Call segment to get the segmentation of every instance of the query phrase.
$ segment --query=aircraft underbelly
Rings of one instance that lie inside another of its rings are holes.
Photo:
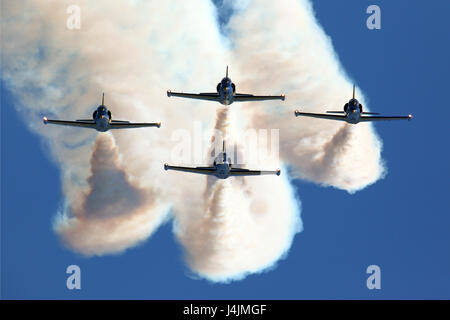
[[[98,131],[104,132],[108,130],[109,128],[109,119],[103,118],[101,118],[97,120],[96,125]]]
[[[233,103],[233,96],[232,92],[231,92],[227,90],[222,90],[220,95],[221,97],[221,103],[224,105],[229,105]]]
[[[224,165],[217,165],[216,177],[221,179],[225,179],[228,178],[229,174],[229,170],[228,166]]]
[[[232,96],[224,95],[223,102],[224,105],[229,105],[233,102],[233,98]]]
[[[347,121],[352,124],[354,124],[358,123],[360,118],[360,114],[358,113],[349,113],[347,116]]]

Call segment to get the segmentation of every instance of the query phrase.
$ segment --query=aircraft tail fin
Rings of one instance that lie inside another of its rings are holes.
[[[226,162],[226,142],[227,141],[223,140],[223,162]]]
[[[104,105],[104,92],[102,95],[102,105]]]
[[[355,99],[355,84],[353,84],[353,99]]]
[[[228,65],[226,68],[226,78],[228,78]]]

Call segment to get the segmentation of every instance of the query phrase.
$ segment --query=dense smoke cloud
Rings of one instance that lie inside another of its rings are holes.
[[[341,122],[298,117],[294,118],[294,110],[299,109],[309,112],[324,112],[328,110],[343,110],[343,105],[351,98],[352,85],[338,61],[330,40],[319,26],[315,18],[310,2],[305,0],[285,0],[281,2],[260,0],[256,1],[236,1],[230,2],[236,11],[226,29],[232,41],[234,66],[240,74],[236,75],[240,92],[252,92],[264,90],[268,93],[276,93],[283,89],[287,100],[276,105],[259,103],[248,104],[242,109],[251,120],[249,126],[264,128],[280,128],[280,151],[282,160],[291,166],[294,174],[298,177],[353,192],[373,183],[384,175],[385,170],[381,156],[381,143],[370,123],[361,123],[356,126]],[[365,105],[364,96],[357,90],[358,99]]]
[[[55,222],[55,230],[61,235],[66,245],[86,255],[120,252],[148,237],[168,213],[173,198],[182,196],[182,191],[175,188],[177,177],[169,178],[163,173],[163,163],[169,159],[173,143],[170,133],[180,128],[190,128],[192,115],[207,127],[213,125],[214,109],[187,102],[180,107],[173,104],[164,93],[169,85],[176,87],[188,86],[193,78],[198,85],[205,87],[216,81],[212,74],[222,74],[223,67],[219,33],[210,32],[215,28],[214,5],[204,1],[181,3],[177,1],[139,1],[115,3],[108,1],[78,1],[82,28],[70,30],[65,24],[70,15],[65,12],[72,1],[52,1],[2,2],[2,78],[7,88],[14,93],[19,114],[26,114],[26,123],[31,129],[44,137],[46,151],[61,168],[62,186],[65,197],[64,206]],[[89,118],[101,100],[102,91],[114,119],[151,122],[162,121],[162,128],[111,131],[114,152],[98,148],[105,143],[94,130],[46,126],[41,121],[43,114],[50,118],[69,119]],[[121,193],[122,205],[116,206],[101,199],[105,198],[111,200]],[[110,240],[116,233],[116,229],[129,232],[129,237]],[[126,207],[137,197],[136,190],[146,195],[139,194],[140,206]],[[102,235],[112,233],[106,240],[97,239],[97,228],[103,228]],[[197,72],[205,69],[204,58],[210,59],[207,72]],[[133,240],[131,226],[140,225]],[[117,171],[103,171],[109,166],[118,166]],[[186,52],[199,52],[187,59]],[[192,12],[191,5],[198,9]]]
[[[73,1],[30,1],[2,2],[2,81],[15,96],[17,108],[32,131],[42,136],[46,151],[60,168],[65,204],[55,220],[55,229],[67,247],[89,256],[119,253],[146,240],[169,215],[173,216],[175,234],[185,249],[186,262],[193,272],[212,281],[230,281],[270,268],[289,250],[295,233],[301,231],[300,202],[295,195],[283,163],[289,165],[297,177],[353,192],[375,182],[384,172],[380,155],[381,143],[369,124],[354,126],[328,121],[294,118],[293,110],[305,106],[306,110],[322,111],[339,108],[349,97],[351,86],[338,62],[328,39],[318,25],[308,2],[288,0],[282,2],[260,1],[226,2],[234,14],[227,25],[218,28],[215,6],[207,1],[76,1],[81,10],[81,29],[72,31],[66,27],[67,9]],[[241,154],[248,155],[242,138],[247,128],[280,129],[280,159],[262,160],[255,169],[282,169],[282,175],[228,179],[224,181],[197,175],[163,171],[163,163],[178,161],[172,158],[176,132],[189,131],[197,121],[209,140],[209,152],[204,162],[209,164],[223,138]],[[286,102],[235,103],[227,109],[211,102],[166,98],[166,90],[213,91],[227,64],[238,91],[259,94],[287,94]],[[106,134],[88,130],[42,125],[42,115],[60,119],[90,118],[103,92],[114,119],[153,122],[162,121],[161,128],[114,131]],[[214,139],[215,130],[223,135]]]
[[[74,203],[67,209],[72,212],[62,212],[55,222],[55,228],[61,235],[66,245],[87,255],[111,253],[117,253],[146,239],[158,227],[168,210],[166,206],[159,203],[158,194],[151,188],[141,188],[136,180],[131,177],[122,169],[122,165],[117,148],[111,135],[107,134],[97,136],[90,162],[92,175],[87,179],[89,187],[87,192],[82,197],[82,202],[78,205]]]
[[[175,204],[176,227],[175,232],[186,250],[187,261],[193,271],[213,281],[229,281],[239,279],[250,273],[260,272],[272,266],[290,248],[294,235],[302,230],[302,223],[300,219],[300,201],[296,197],[286,174],[279,176],[261,176],[234,178],[221,180],[211,177],[199,185],[202,189],[196,188],[194,192],[186,195],[181,202]],[[220,150],[221,142],[216,140],[222,136],[227,142],[226,150],[231,150],[235,145],[239,152],[241,146],[240,141],[232,138],[244,135],[229,121],[231,109],[218,109],[215,128],[217,132],[211,142],[210,152],[215,156],[222,156],[215,151]],[[278,163],[267,163],[275,170]],[[203,192],[202,197],[198,197],[198,192]],[[188,203],[184,199],[191,199]]]

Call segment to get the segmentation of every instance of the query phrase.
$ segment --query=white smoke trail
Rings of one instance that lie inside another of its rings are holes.
[[[55,228],[68,246],[87,255],[111,253],[117,253],[146,239],[160,224],[167,211],[167,207],[159,203],[158,195],[156,191],[148,187],[144,189],[137,185],[136,179],[132,179],[121,167],[118,151],[110,134],[104,134],[97,137],[91,160],[91,167],[92,175],[88,178],[89,190],[83,197],[83,201],[80,206],[72,205],[65,209],[71,211],[69,216],[68,212],[63,212],[56,221]]]
[[[273,266],[290,248],[294,235],[302,230],[302,223],[300,219],[300,202],[295,196],[286,174],[281,177],[271,176],[240,177],[236,178],[232,177],[225,180],[219,180],[213,177],[199,179],[199,184],[204,181],[203,190],[196,189],[197,199],[186,205],[185,201],[175,205],[176,219],[175,232],[186,250],[188,264],[194,272],[212,281],[225,282],[242,279],[248,274],[263,271]],[[225,138],[229,146],[240,141],[232,138],[242,136],[239,131],[229,120],[230,109],[218,109],[215,129],[222,133],[215,136],[212,140],[211,150],[219,150],[217,140],[219,135]],[[192,193],[184,198],[196,199],[196,195]],[[203,195],[200,199],[197,194],[202,191]]]
[[[271,128],[280,128],[280,150],[282,159],[291,166],[295,175],[324,185],[329,185],[352,192],[359,190],[373,183],[384,175],[385,171],[381,155],[381,142],[370,124],[361,123],[356,126],[325,120],[294,117],[294,109],[301,109],[314,112],[324,112],[328,110],[342,110],[344,104],[351,97],[352,87],[339,63],[330,41],[316,21],[309,0],[284,0],[280,2],[266,0],[250,1],[232,1],[237,13],[231,19],[227,27],[232,42],[234,58],[239,74],[238,92],[257,92],[264,90],[270,94],[284,90],[287,102],[274,104],[264,103],[247,104],[242,110],[253,120],[250,125],[254,127]],[[363,95],[358,92],[358,98],[365,105]]]
[[[176,233],[187,250],[187,257],[189,265],[195,272],[213,281],[227,281],[241,279],[250,273],[260,272],[272,266],[290,247],[295,233],[301,231],[301,222],[299,218],[298,203],[292,200],[294,196],[286,177],[272,177],[262,176],[247,179],[243,182],[239,179],[217,180],[205,189],[205,197],[202,210],[191,210],[190,215],[177,216]]]
[[[314,123],[294,118],[290,105],[294,102],[317,108],[328,103],[341,106],[351,88],[343,77],[329,44],[313,17],[308,4],[288,0],[281,5],[264,1],[239,6],[242,11],[229,22],[233,53],[222,46],[226,42],[218,32],[213,5],[207,1],[131,1],[127,2],[79,1],[82,21],[80,30],[67,30],[66,25],[66,10],[72,1],[30,1],[2,3],[2,79],[21,103],[20,111],[29,127],[43,137],[48,151],[61,168],[63,190],[67,204],[54,225],[67,246],[86,255],[118,253],[147,239],[166,216],[169,207],[173,206],[177,236],[185,247],[189,266],[198,274],[213,281],[227,281],[242,278],[248,273],[259,272],[273,265],[289,248],[293,237],[301,228],[298,204],[284,170],[281,177],[268,176],[218,181],[194,175],[164,172],[161,165],[168,160],[174,144],[171,134],[181,128],[188,129],[196,119],[208,130],[229,128],[227,139],[238,141],[243,128],[235,126],[236,119],[256,128],[281,128],[281,155],[300,177],[353,191],[375,181],[381,174],[380,145],[370,126],[362,125],[352,128],[324,121]],[[219,113],[222,121],[215,124],[215,107],[210,103],[167,99],[164,91],[169,88],[193,91],[214,86],[224,69],[226,57],[237,63],[232,69],[241,92],[275,93],[285,88],[288,99],[275,114],[271,109],[279,105],[271,102],[230,106],[233,112],[239,112],[240,118],[226,112]],[[57,118],[77,119],[90,116],[104,90],[113,118],[137,121],[162,121],[162,128],[121,131],[102,136],[91,131],[57,127],[44,127],[40,119],[44,114]],[[268,163],[273,169],[280,163]]]
[[[148,237],[164,219],[173,198],[182,196],[183,185],[176,189],[177,177],[171,178],[164,174],[162,164],[168,160],[172,143],[170,133],[176,129],[190,126],[189,118],[213,124],[214,109],[187,103],[179,107],[166,97],[165,92],[169,86],[187,87],[194,78],[198,87],[207,87],[217,79],[213,75],[223,73],[221,42],[219,32],[213,32],[216,25],[213,5],[201,0],[184,3],[176,1],[133,1],[127,2],[93,1],[77,1],[81,11],[81,29],[68,30],[66,10],[73,1],[30,1],[2,2],[2,79],[20,103],[19,112],[24,115],[28,126],[44,138],[47,150],[60,167],[66,206],[56,221],[55,228],[68,246],[86,255],[120,252]],[[162,129],[144,129],[113,132],[114,142],[107,142],[93,131],[50,126],[44,127],[41,120],[43,115],[63,119],[89,118],[99,101],[102,92],[106,92],[106,105],[110,107],[113,118],[135,121],[162,121]],[[205,73],[204,60],[211,60]],[[136,203],[130,204],[131,199],[139,199]]]
[[[315,109],[331,104],[334,109],[347,101],[351,86],[346,80],[327,38],[319,28],[309,4],[305,1],[299,2],[244,1],[234,3],[240,12],[232,18],[227,28],[232,42],[234,62],[239,66],[233,74],[238,80],[239,92],[262,92],[275,93],[282,88],[287,89],[288,101],[303,104]],[[264,182],[254,179],[219,181],[210,178],[205,188],[204,202],[191,203],[193,208],[202,206],[206,209],[177,217],[177,234],[187,249],[188,262],[192,269],[213,281],[226,281],[238,279],[249,273],[261,271],[270,266],[290,247],[290,241],[297,230],[301,229],[295,207],[292,203],[289,182],[265,177],[272,180]],[[298,176],[326,185],[330,185],[353,192],[365,187],[382,177],[384,170],[380,156],[381,144],[370,125],[363,124],[356,127],[330,122],[303,120],[295,122],[292,109],[286,108],[283,103],[252,103],[241,107],[232,106],[251,118],[250,128],[281,128],[281,158],[292,166]],[[216,124],[216,129],[227,129],[226,112],[219,112]],[[253,211],[248,203],[252,202],[260,206]],[[254,223],[254,218],[263,216],[260,224]],[[270,208],[271,204],[281,204],[278,208]],[[272,201],[268,195],[272,195],[279,201]],[[230,131],[239,136],[234,127]],[[264,246],[273,250],[264,251]]]
[[[225,51],[217,28],[212,5],[204,1],[184,3],[172,1],[152,1],[127,3],[80,2],[82,23],[80,30],[66,30],[65,11],[70,2],[56,1],[50,2],[28,1],[20,4],[11,2],[4,5],[2,22],[8,21],[2,42],[6,44],[2,55],[5,67],[2,76],[9,88],[22,103],[27,122],[31,129],[44,137],[49,150],[61,168],[63,187],[67,203],[55,223],[55,228],[67,246],[86,255],[97,255],[119,253],[149,237],[165,217],[169,206],[173,203],[177,224],[186,229],[187,233],[178,233],[190,256],[190,265],[194,271],[210,279],[227,279],[259,270],[271,264],[286,251],[299,224],[297,210],[291,194],[283,194],[277,199],[271,190],[263,188],[264,180],[271,183],[268,177],[261,177],[257,186],[237,181],[216,185],[210,181],[211,190],[198,190],[199,181],[206,186],[204,177],[164,173],[161,165],[168,160],[173,144],[171,133],[180,128],[189,128],[194,120],[200,121],[207,130],[214,129],[215,107],[210,104],[168,99],[164,94],[168,86],[190,90],[212,87],[223,73]],[[75,119],[89,116],[98,102],[102,91],[106,91],[106,103],[112,112],[113,118],[140,121],[162,121],[162,128],[114,132],[110,135],[99,135],[88,130],[43,126],[40,119],[44,114],[57,118]],[[222,255],[222,246],[228,244],[227,237],[215,242],[206,233],[203,243],[212,245],[214,250],[209,256],[199,257],[196,253],[197,246],[186,240],[196,223],[206,223],[200,217],[213,212],[218,215],[228,214],[228,210],[219,212],[209,198],[213,195],[218,198],[227,197],[238,201],[225,221],[232,219],[241,225],[236,230],[230,229],[231,223],[211,229],[230,233],[233,239],[242,239],[242,244],[234,249],[226,246]],[[235,256],[243,260],[234,267],[227,258]],[[274,195],[273,201],[263,195],[261,191],[270,192]],[[219,263],[211,271],[208,265],[217,258]],[[278,192],[290,189],[286,180]],[[272,243],[257,243],[261,238],[272,239]],[[274,178],[280,185],[282,179]],[[227,122],[226,113],[222,119]],[[275,223],[271,222],[277,214]]]

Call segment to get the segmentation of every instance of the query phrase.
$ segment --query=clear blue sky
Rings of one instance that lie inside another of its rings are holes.
[[[393,108],[414,114],[414,121],[377,123],[376,128],[384,143],[383,155],[389,171],[385,179],[353,195],[331,188],[326,188],[296,180],[295,185],[302,201],[304,231],[296,236],[289,255],[278,263],[276,269],[229,284],[213,284],[204,280],[192,279],[182,260],[181,248],[173,237],[171,224],[165,224],[145,243],[116,256],[85,258],[64,248],[50,225],[62,198],[58,169],[45,154],[39,137],[29,132],[14,107],[14,97],[1,86],[1,298],[62,299],[111,299],[349,299],[385,299],[450,298],[450,107],[449,103],[450,39],[448,20],[450,1],[377,1],[353,0],[349,1],[313,1],[319,21],[331,39],[346,72],[356,80],[369,99],[372,110],[388,113]],[[379,4],[382,11],[382,30],[371,31],[365,27],[365,10],[371,4]],[[66,290],[66,266],[78,264],[82,271],[82,291]],[[366,287],[366,267],[372,264],[380,265],[382,272],[381,291],[369,291]]]

